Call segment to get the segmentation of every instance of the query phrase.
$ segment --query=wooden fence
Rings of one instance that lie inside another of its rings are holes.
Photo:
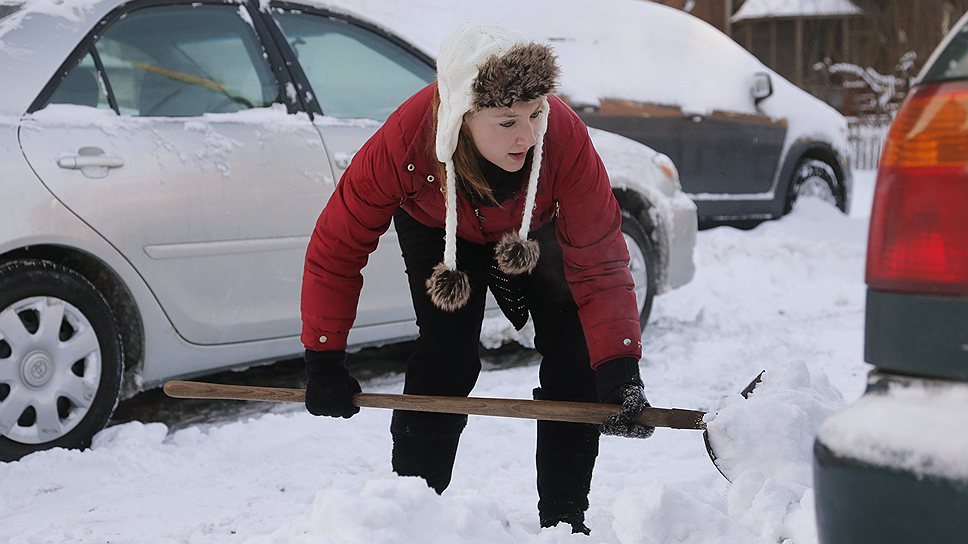
[[[851,167],[856,170],[872,170],[877,168],[883,146],[891,120],[890,115],[883,114],[881,115],[872,115],[861,117],[848,117],[848,139],[851,149]]]

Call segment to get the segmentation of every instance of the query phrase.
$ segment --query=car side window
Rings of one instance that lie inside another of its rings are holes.
[[[109,26],[95,44],[122,115],[183,117],[214,113],[227,113],[268,106],[280,100],[278,86],[244,6],[196,4],[183,4],[140,9],[129,13]]]
[[[104,88],[103,82],[97,69],[92,55],[88,52],[75,67],[69,71],[67,75],[59,84],[48,100],[48,104],[69,104],[87,106],[102,109],[111,109]]]
[[[281,11],[273,14],[287,40],[297,56],[316,97],[325,115],[341,118],[365,118],[383,121],[406,99],[435,79],[434,69],[416,56],[383,36],[345,21],[298,12]]]

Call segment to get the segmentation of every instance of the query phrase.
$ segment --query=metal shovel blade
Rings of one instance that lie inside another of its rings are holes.
[[[721,465],[718,461],[718,457],[710,441],[708,430],[704,428],[703,433],[703,437],[706,451],[710,459],[721,475],[729,481],[732,482],[731,478],[725,473]],[[744,399],[748,399],[758,384],[762,382],[762,377],[766,370],[763,370],[741,391],[741,395]]]

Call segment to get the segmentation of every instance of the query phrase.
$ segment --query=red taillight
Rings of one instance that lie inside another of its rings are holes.
[[[871,219],[866,275],[868,286],[880,290],[935,294],[968,295],[968,82],[958,81],[920,87],[908,97],[891,127],[879,169]]]

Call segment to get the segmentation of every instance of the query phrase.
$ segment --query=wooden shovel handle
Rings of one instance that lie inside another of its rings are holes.
[[[472,397],[452,397],[367,393],[356,393],[353,398],[354,404],[359,407],[397,409],[410,411],[480,415],[581,423],[601,424],[605,418],[618,413],[621,408],[617,405],[576,402]],[[176,398],[192,398],[266,401],[304,403],[305,394],[303,389],[216,384],[190,381],[169,381],[163,387],[167,395]],[[703,419],[705,412],[692,410],[647,407],[636,417],[637,422],[648,426],[678,429],[705,430]]]

